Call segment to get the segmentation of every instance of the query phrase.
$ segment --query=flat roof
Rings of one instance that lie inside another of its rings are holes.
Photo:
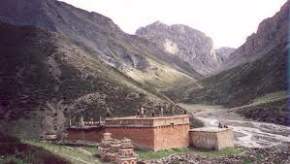
[[[189,124],[189,115],[172,115],[174,116],[152,117],[136,117],[138,116],[123,117],[107,118],[105,122],[105,126],[108,127],[155,127],[173,125],[180,125]]]
[[[205,132],[216,133],[225,131],[230,130],[232,129],[228,128],[225,128],[211,127],[205,127],[201,128],[198,128],[190,129],[190,132]]]
[[[171,116],[161,116],[153,117],[149,116],[148,118],[148,116],[142,117],[132,116],[124,117],[120,117],[106,118],[106,122],[108,120],[155,120],[166,119],[181,118],[185,118],[190,116],[188,115],[173,115]]]
[[[99,130],[105,128],[102,126],[86,126],[82,127],[76,126],[72,126],[68,128],[67,129],[67,130],[72,131],[86,131],[95,130]]]

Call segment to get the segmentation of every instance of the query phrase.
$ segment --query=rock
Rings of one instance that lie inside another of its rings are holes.
[[[216,56],[218,61],[221,65],[225,63],[229,58],[232,53],[237,49],[233,48],[227,47],[222,47],[220,48],[215,50]]]
[[[141,37],[143,37],[155,43],[162,49],[170,55],[174,56],[189,64],[194,70],[201,74],[205,76],[212,74],[216,69],[219,64],[214,51],[213,47],[213,43],[212,39],[202,32],[185,25],[175,25],[169,26],[160,22],[157,22],[141,28],[136,31],[136,34]]]

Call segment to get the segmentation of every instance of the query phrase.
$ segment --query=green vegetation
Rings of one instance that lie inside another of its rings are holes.
[[[289,115],[290,115],[290,111],[288,109],[288,99],[286,98],[282,99],[279,99],[257,104],[245,106],[237,110],[238,113],[248,118],[250,118],[258,121],[274,123],[284,125],[289,125],[290,120]]]
[[[140,159],[146,160],[153,159],[160,159],[166,157],[170,155],[176,154],[180,154],[190,152],[190,149],[186,148],[182,148],[184,149],[177,149],[161,150],[156,152],[152,151],[137,150],[137,154],[138,154]]]
[[[46,143],[35,141],[24,141],[27,143],[31,145],[33,145],[51,152],[60,156],[63,158],[67,159],[69,161],[74,164],[89,164],[87,163],[93,164],[97,164],[101,162],[95,157],[95,156],[97,152],[97,149],[93,147],[74,147],[63,145],[54,144],[50,143]]]
[[[68,161],[61,157],[56,154],[51,153],[51,152],[44,149],[43,148],[28,144],[22,142],[16,138],[4,135],[0,133],[0,163],[3,164],[25,164],[29,163],[34,164],[52,164],[50,163],[57,164],[64,164],[69,163]]]
[[[269,95],[265,97],[265,95],[269,93],[273,93],[278,94],[274,96],[270,95],[271,98],[284,94],[280,91],[287,91],[287,68],[288,54],[285,50],[283,43],[275,48],[265,54],[260,58],[252,62],[240,65],[229,70],[223,72],[216,75],[203,80],[199,83],[204,87],[202,88],[193,89],[187,97],[185,101],[189,103],[200,104],[223,105],[227,107],[237,107],[252,103],[253,100],[258,101],[264,101],[269,99]],[[261,99],[257,100],[256,97],[264,97]]]
[[[200,150],[187,148],[183,148],[181,149],[177,149],[161,150],[156,152],[152,151],[137,150],[137,154],[138,154],[140,159],[145,160],[155,159],[159,159],[170,156],[171,155],[177,154],[192,153],[200,155],[200,156],[208,158],[223,157],[234,156],[241,155],[246,152],[245,151],[243,148],[228,148],[218,151]]]
[[[280,91],[276,92],[270,93],[260,97],[255,98],[253,101],[253,103],[264,103],[274,101],[278,99],[283,99],[287,98],[287,91]]]
[[[43,133],[43,128],[47,131],[51,131],[43,120],[48,116],[45,112],[49,111],[47,108],[47,103],[56,104],[60,101],[65,108],[62,113],[54,115],[52,111],[52,117],[55,118],[63,114],[65,118],[70,118],[74,124],[78,120],[81,112],[85,120],[92,119],[96,120],[110,112],[114,116],[122,116],[135,115],[137,110],[142,105],[144,105],[149,115],[161,105],[168,106],[168,109],[172,107],[175,113],[183,113],[182,109],[176,107],[174,103],[157,91],[154,87],[141,83],[126,75],[114,68],[105,64],[97,58],[95,52],[85,48],[63,36],[55,33],[51,33],[31,27],[18,27],[10,25],[0,25],[0,32],[1,36],[0,41],[1,52],[3,60],[0,61],[1,69],[3,73],[4,80],[0,80],[0,90],[2,94],[3,104],[3,109],[0,115],[0,129],[11,135],[27,139],[36,138]],[[171,67],[158,63],[154,63],[164,71]],[[172,69],[170,73],[176,73],[181,77],[188,78],[184,74]],[[176,77],[172,75],[172,84]],[[49,126],[60,128],[60,124],[56,126]]]
[[[254,162],[248,159],[244,159],[243,164],[252,164]]]

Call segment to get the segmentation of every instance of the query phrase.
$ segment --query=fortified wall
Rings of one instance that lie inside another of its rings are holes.
[[[106,119],[106,125],[105,123],[106,132],[112,133],[113,137],[116,138],[121,139],[125,137],[131,139],[135,146],[143,149],[147,149],[156,151],[164,149],[189,147],[189,135],[188,133],[190,128],[189,119],[189,115],[175,115],[177,116],[155,117],[127,117]]]

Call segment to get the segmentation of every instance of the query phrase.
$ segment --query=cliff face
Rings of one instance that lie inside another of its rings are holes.
[[[265,54],[270,51],[278,45],[284,43],[288,41],[289,23],[289,1],[287,1],[285,5],[282,6],[281,10],[272,17],[266,19],[260,23],[257,32],[249,36],[244,44],[231,54],[227,61],[225,69],[231,68],[240,64],[252,61],[263,56]]]
[[[167,53],[172,56],[174,56],[187,63],[196,71],[202,75],[207,76],[211,74],[217,68],[218,64],[217,59],[215,55],[215,51],[213,49],[213,43],[212,39],[207,36],[203,33],[199,31],[184,25],[175,25],[169,26],[160,22],[155,22],[155,23],[139,29],[135,32],[138,36],[143,37],[155,43],[162,49]]]

